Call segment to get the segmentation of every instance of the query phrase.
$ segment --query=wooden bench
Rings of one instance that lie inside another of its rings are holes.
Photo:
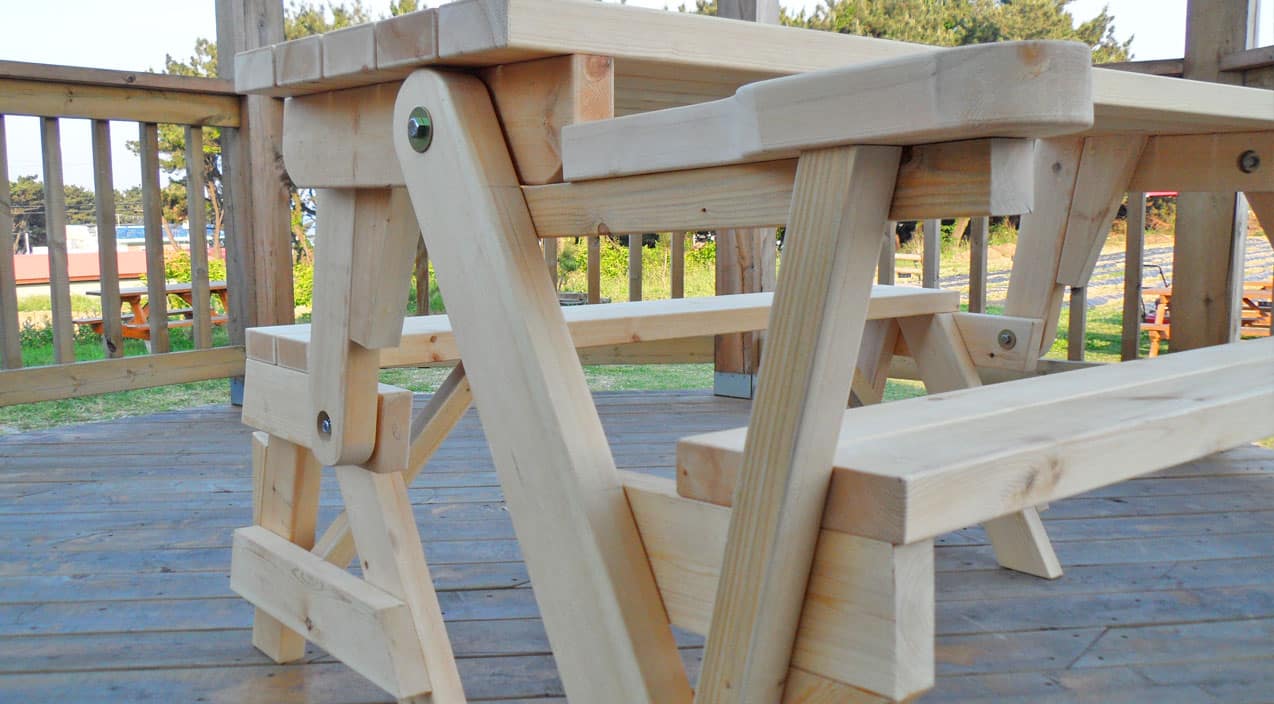
[[[932,539],[944,533],[1178,464],[1274,434],[1274,340],[1259,340],[1172,354],[1168,356],[849,410],[843,416],[810,584],[792,665],[840,681],[851,681],[886,698],[905,699],[933,685],[934,600]],[[746,427],[685,438],[678,444],[676,481],[626,474],[627,494],[672,622],[699,634],[707,631],[729,515],[746,444]]]

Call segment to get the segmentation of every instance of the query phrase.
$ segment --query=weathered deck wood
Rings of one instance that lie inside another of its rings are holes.
[[[55,700],[104,701],[323,702],[359,704],[388,701],[384,693],[313,646],[301,664],[275,667],[250,646],[251,606],[228,591],[230,531],[251,521],[251,488],[247,435],[234,410],[218,407],[0,437],[0,703]],[[1274,689],[1274,451],[1243,448],[1053,504],[1043,516],[1068,574],[1047,582],[998,569],[984,533],[974,526],[937,540],[937,688],[921,702],[1011,701],[1212,702],[1259,700]],[[409,491],[468,696],[475,701],[544,703],[564,700],[477,417],[472,410]],[[748,403],[692,392],[598,393],[599,409],[620,467],[671,476],[677,435],[738,426],[747,421]],[[165,444],[140,448],[126,440],[128,428],[141,424],[168,437]],[[320,526],[340,512],[339,493],[329,474],[321,495]],[[677,641],[694,678],[702,655],[700,639],[680,633]]]

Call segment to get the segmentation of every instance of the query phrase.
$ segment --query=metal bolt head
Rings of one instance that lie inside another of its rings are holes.
[[[319,411],[317,418],[317,429],[321,438],[326,439],[331,436],[332,428],[331,419],[326,411]]]
[[[1259,169],[1261,162],[1259,154],[1252,150],[1247,150],[1240,155],[1238,161],[1238,167],[1244,173],[1251,174]]]
[[[420,154],[428,150],[432,142],[433,132],[432,118],[426,109],[418,106],[413,109],[407,122],[407,132],[409,141],[413,149]]]
[[[1002,329],[997,336],[997,342],[1002,349],[1009,350],[1013,349],[1016,345],[1017,339],[1015,333],[1008,329]]]

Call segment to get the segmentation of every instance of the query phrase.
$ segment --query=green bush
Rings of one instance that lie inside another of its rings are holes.
[[[192,266],[189,251],[166,251],[164,259],[165,277],[168,282],[175,282],[188,283],[192,281]],[[208,259],[208,275],[209,281],[225,281],[227,277],[226,264],[225,260],[219,259]]]
[[[313,264],[308,262],[298,262],[293,269],[294,305],[300,307],[311,307],[313,299]]]

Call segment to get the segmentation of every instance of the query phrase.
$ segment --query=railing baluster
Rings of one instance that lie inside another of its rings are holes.
[[[1146,193],[1129,193],[1126,213],[1127,233],[1126,242],[1124,296],[1121,347],[1121,360],[1126,361],[1138,359],[1140,343],[1140,331],[1142,319],[1141,298],[1141,286],[1143,270]]]
[[[430,306],[428,252],[422,237],[417,244],[417,253],[415,265],[416,290],[417,298],[417,315],[430,315]]]
[[[52,314],[54,355],[56,363],[66,363],[75,361],[73,316],[71,306],[66,227],[66,214],[61,153],[59,120],[55,117],[44,117],[42,121],[42,151],[44,175],[45,216],[50,276],[49,280]]]
[[[170,351],[168,324],[166,281],[164,262],[164,239],[162,227],[162,206],[160,196],[158,150],[158,132],[156,123],[139,123],[139,135],[141,151],[141,169],[143,216],[146,258],[148,301],[147,319],[150,331],[150,351],[156,354]]]
[[[1070,296],[1069,305],[1068,338],[1067,342],[1068,360],[1075,361],[1083,361],[1085,357],[1086,335],[1086,287],[1072,287],[1068,288]]]
[[[114,192],[109,121],[104,120],[92,120],[92,145],[97,232],[99,256],[99,286],[101,297],[104,352],[109,357],[124,357],[119,286],[116,229],[116,206]]]
[[[643,234],[629,234],[628,238],[629,250],[629,267],[628,271],[629,283],[629,301],[642,301],[642,271],[643,267],[642,256],[642,244]]]
[[[203,132],[200,126],[185,126],[187,185],[187,201],[191,271],[191,295],[193,315],[193,339],[195,348],[203,349],[212,347],[211,307],[208,265],[208,250],[206,230],[206,212],[204,194]]]
[[[923,245],[922,286],[926,288],[940,288],[940,257],[941,235],[941,220],[928,220],[924,222]]]
[[[989,224],[989,219],[984,216],[972,218],[969,226],[970,260],[968,311],[974,313],[986,313],[986,308],[988,271],[987,267]]]
[[[587,237],[587,280],[588,302],[593,305],[601,302],[600,287],[600,258],[601,236]]]
[[[877,270],[877,280],[880,285],[891,285],[895,284],[896,250],[896,223],[887,221],[885,234],[883,240]]]
[[[685,244],[687,233],[681,232],[670,233],[671,280],[670,285],[671,292],[670,297],[675,299],[684,297],[685,271]]]
[[[14,257],[14,232],[8,175],[5,122],[4,115],[0,115],[0,368],[19,368],[23,366],[19,324],[17,314],[16,277]]]
[[[555,289],[558,283],[558,242],[556,238],[545,238],[541,240],[543,251],[544,260]]]

